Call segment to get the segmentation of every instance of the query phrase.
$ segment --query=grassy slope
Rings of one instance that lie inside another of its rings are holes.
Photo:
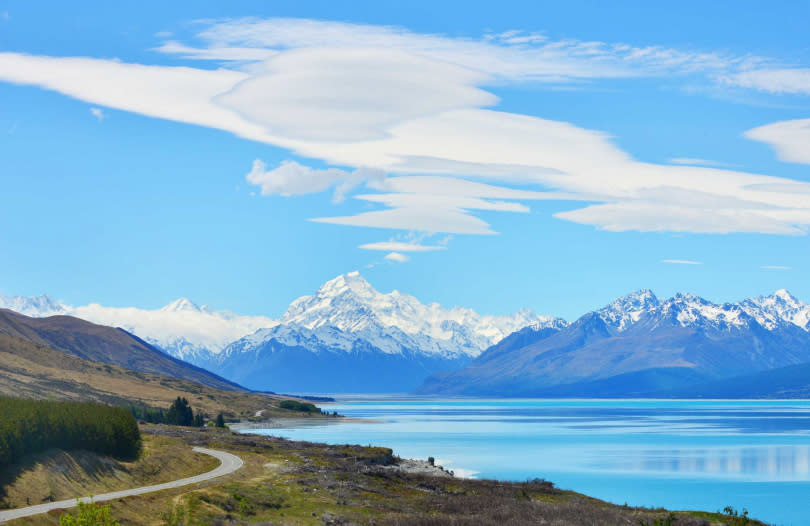
[[[0,499],[0,508],[14,508],[37,504],[53,500],[60,500],[170,481],[198,474],[215,468],[218,464],[217,460],[207,455],[195,453],[181,440],[153,435],[144,435],[144,447],[140,458],[133,462],[123,462],[84,451],[66,452],[54,450],[33,456],[14,468],[0,472],[0,481],[5,482]]]
[[[233,434],[226,431],[148,426],[143,430],[146,435],[157,433],[191,443],[234,452],[246,461],[245,467],[233,474],[197,487],[172,490],[149,496],[128,498],[112,503],[112,514],[124,524],[238,524],[251,523],[305,525],[340,524],[419,525],[488,525],[507,526],[531,524],[579,525],[652,524],[668,515],[667,511],[613,505],[572,492],[558,490],[547,483],[515,483],[458,479],[405,474],[385,466],[397,461],[388,449],[353,446],[333,446],[287,441],[276,438]],[[696,512],[678,512],[676,526],[743,524],[721,515]],[[30,519],[26,524],[58,524],[58,512]]]
[[[0,333],[0,394],[18,397],[92,401],[116,404],[136,403],[157,407],[168,407],[177,396],[186,396],[195,410],[201,410],[213,416],[221,411],[231,418],[247,418],[262,410],[265,417],[288,416],[292,413],[278,408],[280,397],[253,393],[221,390],[192,382],[164,376],[135,372],[113,365],[89,361],[41,345]]]

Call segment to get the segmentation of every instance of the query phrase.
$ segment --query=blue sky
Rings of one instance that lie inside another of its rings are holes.
[[[46,292],[67,302],[157,307],[179,296],[244,313],[279,315],[290,301],[336,275],[358,269],[381,291],[400,289],[426,301],[468,306],[487,313],[506,313],[522,307],[571,318],[629,291],[647,287],[662,295],[688,290],[716,301],[729,301],[785,288],[810,301],[808,232],[810,213],[810,41],[806,33],[810,4],[794,2],[616,2],[505,2],[493,3],[379,2],[217,2],[37,3],[0,0],[0,236],[0,293],[32,295]]]

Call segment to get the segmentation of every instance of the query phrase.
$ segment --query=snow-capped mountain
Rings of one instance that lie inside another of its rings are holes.
[[[602,309],[587,314],[557,332],[533,332],[525,330],[503,341],[511,343],[492,346],[462,370],[429,378],[418,391],[429,393],[501,396],[664,396],[668,393],[739,376],[810,363],[810,332],[807,325],[807,306],[785,291],[778,291],[772,295],[736,303],[716,304],[692,294],[681,293],[662,301],[646,289],[618,299]]]
[[[658,299],[652,291],[648,289],[643,289],[619,298],[597,312],[600,318],[608,325],[613,327],[620,332],[639,320],[645,313],[658,306],[660,303]]]
[[[619,298],[595,313],[606,323],[620,332],[625,331],[643,318],[655,318],[685,327],[697,327],[721,329],[728,329],[734,327],[748,327],[753,320],[769,330],[788,323],[810,331],[810,306],[797,299],[784,289],[777,291],[771,295],[744,300],[738,303],[716,304],[691,293],[679,293],[668,299],[660,301],[650,289],[644,289]]]
[[[681,293],[663,300],[647,289],[624,296],[572,323],[524,310],[508,316],[483,315],[462,307],[445,308],[435,303],[424,304],[412,296],[396,291],[381,294],[356,271],[326,281],[315,293],[293,301],[281,317],[245,316],[200,306],[184,297],[156,310],[108,307],[93,303],[79,308],[61,304],[46,296],[31,298],[0,296],[0,306],[32,316],[69,315],[100,324],[121,327],[172,354],[256,389],[281,391],[358,392],[409,391],[430,374],[465,369],[473,386],[493,384],[485,377],[502,375],[513,383],[523,376],[526,389],[539,377],[544,382],[581,381],[657,369],[703,377],[749,370],[756,371],[810,360],[810,307],[784,290],[735,303],[716,304],[692,294]],[[441,377],[463,383],[463,371]]]
[[[786,290],[781,289],[768,296],[761,296],[743,301],[739,305],[745,312],[752,316],[761,324],[770,330],[780,323],[785,322],[791,323],[804,329],[810,331],[810,305],[797,299]]]
[[[414,388],[429,374],[442,370],[453,370],[464,365],[488,347],[515,331],[527,326],[560,328],[566,325],[561,319],[537,315],[525,309],[512,316],[480,315],[472,310],[458,307],[447,309],[435,303],[426,306],[412,296],[395,291],[386,294],[378,292],[356,271],[329,280],[314,295],[301,297],[293,302],[275,327],[260,330],[229,345],[222,354],[213,358],[216,369],[228,377],[249,387],[292,391],[369,392],[403,392]]]
[[[0,295],[0,308],[8,309],[28,316],[37,317],[41,317],[66,314],[66,308],[47,295],[42,295],[37,297],[9,296]]]
[[[566,323],[558,318],[538,315],[526,309],[509,316],[480,315],[472,310],[460,307],[445,308],[436,303],[424,305],[412,296],[395,291],[387,294],[378,292],[356,270],[328,281],[314,295],[302,297],[292,302],[286,312],[279,320],[280,324],[314,329],[325,326],[337,328],[346,333],[359,335],[384,352],[395,353],[402,348],[417,349],[426,353],[476,356],[486,348],[519,329],[530,325],[543,327],[562,326]]]
[[[161,308],[153,310],[102,306],[96,303],[78,307],[60,304],[45,296],[38,298],[0,298],[0,305],[33,316],[70,315],[95,323],[123,328],[174,356],[210,369],[231,371],[231,378],[241,378],[237,358],[230,359],[231,355],[255,352],[269,345],[300,348],[314,354],[363,352],[407,356],[409,360],[433,360],[437,365],[428,367],[427,375],[441,367],[454,368],[461,365],[510,333],[527,326],[562,327],[566,322],[557,318],[537,315],[526,309],[510,316],[480,315],[469,309],[458,307],[446,309],[437,304],[424,305],[415,298],[397,291],[386,294],[378,292],[356,271],[329,280],[315,294],[296,299],[280,319],[261,316],[243,316],[198,305],[186,298],[180,298]],[[253,387],[264,389],[278,389],[271,384],[257,383]]]

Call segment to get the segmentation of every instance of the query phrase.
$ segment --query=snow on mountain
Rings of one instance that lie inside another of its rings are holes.
[[[101,306],[95,303],[69,310],[70,315],[99,324],[120,327],[161,348],[173,356],[196,363],[202,363],[212,355],[218,354],[230,343],[259,329],[271,327],[277,324],[275,320],[262,316],[238,316],[226,311],[215,311],[206,306],[200,307],[185,298],[180,298],[159,309],[150,310],[127,307],[123,308]]]
[[[390,355],[413,353],[445,359],[473,358],[505,337],[525,327],[563,329],[569,324],[560,318],[538,315],[527,309],[508,316],[482,315],[463,307],[445,308],[436,303],[424,304],[412,296],[396,291],[385,293],[378,292],[356,271],[329,280],[313,294],[296,299],[278,320],[263,316],[243,316],[198,305],[186,298],[180,298],[159,309],[152,310],[127,307],[107,307],[94,303],[78,307],[62,304],[45,295],[33,298],[0,296],[0,306],[31,316],[70,315],[100,324],[121,327],[175,356],[200,365],[223,362],[229,354],[251,352],[270,340],[288,347],[298,346],[316,353],[322,350],[352,352],[358,349],[372,349]],[[770,331],[787,322],[810,332],[810,305],[801,302],[785,290],[735,303],[718,305],[691,294],[680,294],[662,301],[650,290],[644,289],[617,299],[595,313],[612,329],[621,333],[643,320],[683,326],[726,330],[747,326],[754,320]]]
[[[750,325],[751,317],[744,312],[738,304],[715,304],[693,294],[681,293],[663,302],[652,311],[660,320],[667,320],[683,327],[723,330],[746,327]]]
[[[128,307],[109,307],[94,303],[85,306],[75,307],[59,303],[46,295],[30,298],[18,296],[8,297],[0,295],[0,308],[6,308],[25,315],[35,317],[44,317],[56,315],[69,315],[98,324],[122,328],[176,357],[199,364],[204,362],[213,354],[219,353],[230,343],[259,329],[277,325],[277,321],[261,316],[239,316],[227,311],[214,311],[206,306],[199,307],[187,298],[181,298],[159,309],[151,310]]]
[[[480,315],[469,309],[458,307],[446,309],[435,303],[424,305],[412,296],[395,291],[385,294],[378,292],[357,272],[351,272],[326,282],[315,294],[296,299],[279,320],[261,316],[240,316],[227,311],[215,311],[207,306],[200,306],[186,298],[180,298],[159,309],[151,310],[128,307],[109,307],[94,303],[78,307],[62,305],[45,296],[38,298],[0,298],[0,305],[31,316],[66,314],[99,324],[120,327],[159,347],[174,356],[202,365],[224,361],[216,356],[235,341],[240,343],[228,352],[244,352],[270,339],[288,345],[301,345],[315,352],[322,348],[349,351],[360,345],[391,355],[407,351],[450,358],[474,356],[509,334],[526,326],[563,327],[564,320],[547,316],[539,316],[526,309],[510,316]]]
[[[799,300],[783,288],[768,296],[761,296],[746,300],[740,303],[741,308],[754,318],[762,325],[771,330],[781,322],[788,322],[810,331],[810,305]]]
[[[65,314],[67,309],[47,295],[42,295],[37,297],[9,296],[0,295],[0,308],[4,308],[32,317],[41,317]]]
[[[386,294],[378,292],[356,271],[329,280],[314,295],[302,297],[292,302],[286,312],[279,320],[281,325],[302,327],[313,330],[323,327],[333,327],[367,341],[384,352],[394,353],[407,349],[433,354],[477,356],[486,348],[515,331],[527,326],[548,327],[562,327],[566,323],[558,318],[538,315],[526,309],[510,316],[480,315],[472,310],[460,307],[444,308],[437,303],[423,304],[414,297],[397,291]]]
[[[637,322],[641,317],[660,304],[659,300],[651,290],[647,289],[643,289],[619,298],[615,300],[607,306],[596,312],[605,323],[615,328],[620,332],[625,330],[631,325]]]
[[[810,305],[803,303],[784,290],[776,291],[773,295],[744,300],[738,303],[716,304],[690,293],[678,293],[674,297],[663,300],[659,299],[647,288],[617,299],[596,313],[605,323],[622,333],[642,319],[654,319],[658,323],[676,324],[683,327],[724,329],[748,327],[753,320],[767,329],[772,330],[785,323],[790,323],[810,331]]]

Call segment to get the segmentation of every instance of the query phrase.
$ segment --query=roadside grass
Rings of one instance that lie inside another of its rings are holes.
[[[15,508],[141,486],[165,482],[209,471],[219,465],[219,461],[207,455],[195,453],[181,439],[152,435],[143,435],[143,451],[136,461],[124,462],[85,451],[68,452],[53,450],[28,457],[24,462],[4,472],[2,476],[4,494],[0,506],[4,508]]]

